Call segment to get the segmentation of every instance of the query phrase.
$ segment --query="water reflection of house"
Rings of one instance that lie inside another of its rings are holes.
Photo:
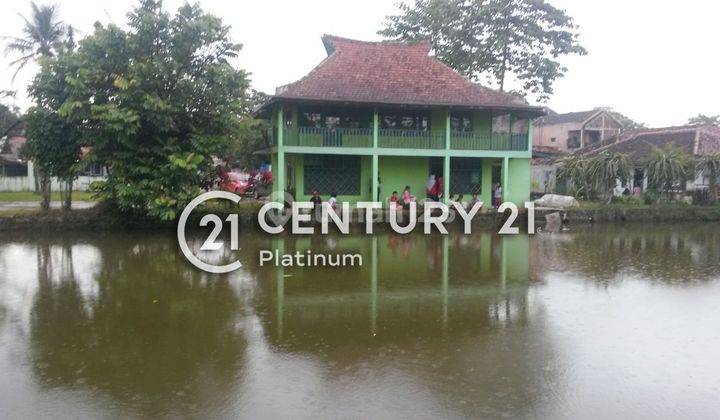
[[[26,142],[26,138],[21,136],[13,136],[6,140],[2,148],[2,153],[0,153],[0,191],[31,191],[36,190],[36,182],[33,162],[26,160],[21,157],[20,151],[22,147]],[[79,191],[87,190],[92,182],[103,179],[107,174],[106,170],[102,165],[94,164],[89,164],[73,183],[73,189]],[[60,186],[58,179],[53,179],[52,190],[58,190]]]
[[[302,254],[310,248],[313,253],[356,252],[363,254],[363,266],[356,269],[339,269],[335,267],[274,268],[274,281],[259,283],[267,292],[276,294],[275,308],[261,311],[275,316],[264,317],[268,332],[273,339],[284,342],[299,339],[293,331],[303,331],[304,339],[314,342],[321,337],[326,341],[334,335],[328,331],[336,328],[340,331],[350,328],[375,334],[381,332],[394,340],[406,336],[438,336],[449,330],[459,331],[482,324],[509,323],[525,318],[527,307],[527,290],[529,282],[529,241],[526,235],[500,237],[489,233],[478,233],[471,235],[379,235],[372,237],[339,237],[332,251],[323,246],[322,239],[288,237],[276,239],[273,247],[287,253],[298,251]],[[310,337],[313,325],[317,325],[316,337]]]

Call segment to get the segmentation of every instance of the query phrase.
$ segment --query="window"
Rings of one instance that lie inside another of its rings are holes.
[[[304,165],[304,194],[309,195],[316,190],[323,195],[328,195],[334,192],[340,195],[360,195],[361,183],[361,160],[359,156],[314,155],[306,155]]]
[[[451,115],[451,130],[457,132],[473,132],[473,121],[471,113],[458,113]]]
[[[83,176],[96,177],[100,177],[104,175],[104,170],[103,165],[97,164],[89,164],[82,173]]]
[[[453,158],[451,161],[450,194],[471,194],[475,192],[481,195],[482,175],[482,159],[476,158]]]
[[[9,177],[28,177],[28,168],[27,163],[19,162],[10,162],[6,163],[0,162],[0,176]]]
[[[554,137],[550,138],[550,142],[553,143],[557,142],[556,141],[556,139],[557,138]]]
[[[392,129],[415,130],[427,131],[430,130],[430,116],[428,112],[422,111],[404,111],[400,112],[385,112],[380,114],[380,129]]]

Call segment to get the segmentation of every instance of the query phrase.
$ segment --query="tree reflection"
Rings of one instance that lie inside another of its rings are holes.
[[[130,404],[148,416],[189,411],[202,399],[221,398],[234,384],[235,375],[240,368],[245,345],[243,335],[235,329],[235,318],[241,305],[225,279],[207,280],[197,271],[188,266],[176,250],[171,237],[154,237],[150,240],[137,241],[130,236],[114,235],[112,240],[99,239],[92,242],[101,252],[100,272],[96,279],[98,290],[97,296],[83,296],[71,264],[79,258],[73,254],[73,242],[65,241],[58,245],[45,241],[37,244],[39,285],[32,311],[31,330],[33,365],[37,377],[43,386],[85,389],[89,391],[106,393],[121,404]],[[58,247],[66,257],[64,267],[54,267],[52,254]]]

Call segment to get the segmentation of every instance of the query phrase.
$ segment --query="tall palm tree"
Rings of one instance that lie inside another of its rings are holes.
[[[647,174],[650,182],[658,188],[663,193],[667,194],[669,199],[669,194],[673,187],[677,185],[682,185],[688,178],[692,172],[691,163],[691,157],[684,150],[671,146],[667,146],[663,148],[654,148],[647,163]]]
[[[557,178],[561,180],[569,181],[572,185],[576,195],[584,194],[586,199],[590,200],[591,188],[590,166],[591,160],[585,156],[577,154],[573,154],[563,158],[558,161],[559,166],[557,174]]]
[[[30,62],[42,57],[53,57],[64,46],[67,38],[72,36],[72,28],[59,19],[59,10],[56,5],[43,5],[39,6],[31,1],[31,15],[29,19],[21,15],[24,22],[23,33],[22,37],[6,37],[5,54],[17,54],[21,56],[9,64],[17,67],[12,79],[14,80],[20,70]]]
[[[620,153],[610,152],[606,150],[598,154],[592,158],[589,167],[590,177],[593,181],[598,191],[605,196],[608,202],[612,199],[612,192],[618,180],[622,182],[629,180],[632,175],[633,166],[629,159],[626,155]]]
[[[713,155],[705,155],[700,157],[696,162],[696,172],[703,176],[708,177],[709,183],[710,200],[714,203],[716,203],[718,199],[718,193],[717,189],[720,178],[720,154]]]

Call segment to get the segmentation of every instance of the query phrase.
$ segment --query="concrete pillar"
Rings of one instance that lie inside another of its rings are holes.
[[[277,147],[278,153],[277,164],[277,168],[275,168],[276,183],[275,188],[276,200],[282,200],[284,196],[286,185],[286,166],[284,146],[284,111],[282,106],[280,106],[277,115],[278,132]]]
[[[450,201],[450,164],[451,134],[451,116],[449,108],[446,113],[445,138],[445,150],[443,171],[443,188],[444,194],[443,201],[448,205]]]
[[[380,194],[379,187],[380,189],[379,176],[379,159],[378,152],[379,124],[379,118],[377,109],[374,109],[373,118],[373,146],[372,167],[371,196],[370,201],[380,200],[379,194]]]
[[[503,202],[508,200],[510,195],[509,186],[510,182],[509,181],[509,159],[507,156],[503,158],[502,169],[502,179],[501,183],[502,187],[502,198]]]

